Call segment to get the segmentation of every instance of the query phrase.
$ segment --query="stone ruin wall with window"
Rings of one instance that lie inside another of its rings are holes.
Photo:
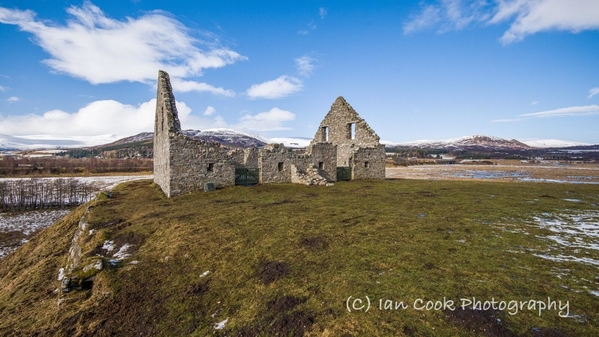
[[[337,146],[337,167],[350,167],[352,174],[352,179],[385,179],[385,152],[384,145],[380,144],[380,138],[372,129],[345,100],[343,97],[338,97],[331,107],[329,112],[322,121],[319,128],[316,133],[311,145],[317,144],[321,142],[330,142]]]
[[[306,150],[293,150],[285,147],[281,144],[269,144],[263,148],[233,149],[222,147],[220,143],[212,143],[194,139],[182,134],[174,97],[168,74],[163,71],[159,71],[156,108],[154,142],[154,180],[168,197],[195,191],[203,191],[205,183],[212,183],[217,187],[233,186],[235,182],[235,168],[259,168],[259,183],[300,183],[310,185],[323,185],[337,180],[337,165],[352,166],[352,179],[364,179],[369,178],[384,179],[384,147],[378,143],[379,138],[342,97],[338,98],[323,121],[315,138]],[[327,140],[323,130],[324,126],[329,127]],[[355,123],[355,131],[353,131],[351,123]]]

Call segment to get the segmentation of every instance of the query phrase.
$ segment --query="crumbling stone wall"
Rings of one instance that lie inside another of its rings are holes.
[[[362,148],[355,149],[351,165],[352,175],[352,179],[385,179],[385,149],[383,144],[376,147]]]
[[[157,87],[157,95],[155,119],[154,142],[154,157],[153,161],[154,169],[154,182],[159,185],[167,196],[171,196],[170,187],[171,176],[170,165],[170,143],[169,138],[181,131],[180,120],[179,122],[174,96],[172,92],[169,75],[163,71],[159,71]]]
[[[260,174],[259,183],[287,183],[291,182],[291,165],[294,158],[292,150],[284,147],[283,144],[269,144],[261,149],[258,156],[258,167],[260,170]]]
[[[261,149],[256,148],[228,150],[217,143],[206,142],[193,139],[182,133],[169,76],[165,71],[159,71],[158,82],[154,142],[154,180],[168,197],[190,192],[203,190],[205,183],[211,182],[217,187],[231,186],[235,184],[235,168],[260,168],[259,183],[301,183],[309,185],[322,185],[337,180],[337,166],[352,166],[352,179],[384,179],[384,170],[385,157],[384,146],[379,144],[379,137],[342,97],[337,98],[321,125],[309,147],[304,151],[296,151],[286,148],[281,144],[270,144]]]
[[[222,148],[220,143],[209,143],[193,139],[183,134],[178,134],[170,139],[171,143],[171,194],[176,195],[194,191],[200,191],[204,189],[204,183],[211,182],[217,187],[233,186],[235,177],[235,167],[230,159],[229,154]]]
[[[337,146],[330,142],[322,142],[313,144],[306,149],[306,154],[310,160],[310,163],[312,167],[317,169],[318,174],[328,181],[333,182],[337,180]]]
[[[380,138],[347,102],[344,98],[339,96],[332,105],[330,110],[321,123],[311,144],[322,142],[330,142],[337,145],[337,166],[350,166],[352,159],[354,150],[359,147],[375,147],[379,145]]]
[[[352,170],[352,179],[385,179],[385,156],[384,145],[380,145],[380,138],[372,129],[345,100],[343,97],[338,97],[332,105],[330,110],[321,123],[311,143],[311,146],[325,142],[329,142],[336,146],[336,166],[350,166]]]
[[[181,133],[181,128],[175,101],[168,73],[159,70],[155,123],[154,146],[154,180],[161,188],[165,194],[169,197],[193,191],[201,191],[204,187],[204,183],[211,182],[217,187],[229,186],[234,185],[234,177],[235,169],[234,162],[225,150],[219,143],[210,143],[193,139]]]

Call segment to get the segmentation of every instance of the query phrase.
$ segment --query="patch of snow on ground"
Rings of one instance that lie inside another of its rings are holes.
[[[56,210],[31,211],[17,214],[0,213],[0,231],[19,231],[27,236],[36,231],[47,227],[60,219],[69,213],[70,213],[70,209],[60,209]]]
[[[26,237],[39,230],[46,228],[72,211],[69,209],[54,209],[52,210],[41,210],[29,211],[17,214],[0,213],[0,232],[6,232],[19,231]],[[83,182],[90,183],[94,183],[99,190],[109,190],[124,182],[147,179],[153,179],[153,175],[137,175],[135,176],[103,176],[77,177],[73,178]],[[5,247],[0,244],[0,259],[13,251],[18,247]],[[0,181],[27,179],[32,178],[0,178]],[[52,180],[60,178],[35,178],[39,180],[50,179]],[[28,241],[24,238],[22,244]],[[94,234],[90,230],[89,235]]]
[[[116,246],[113,241],[106,240],[101,248],[109,252],[115,249],[116,247]]]
[[[130,247],[130,245],[129,244],[125,244],[114,254],[112,259],[109,262],[112,264],[116,264],[116,263],[129,257],[131,255],[127,252]]]
[[[220,322],[215,324],[214,327],[215,330],[220,330],[224,329],[225,325],[228,321],[228,318],[226,318],[226,319]]]
[[[584,263],[599,266],[599,211],[593,210],[589,210],[573,214],[560,214],[550,217],[546,214],[532,218],[535,226],[549,230],[553,234],[545,235],[537,235],[537,237],[547,240],[553,243],[549,250],[540,254],[534,254],[536,256],[555,261],[570,261]],[[571,255],[563,255],[564,248],[574,248]]]
[[[71,212],[67,209],[59,209],[57,210],[44,210],[32,211],[16,214],[0,213],[0,232],[10,232],[17,231],[22,233],[26,238],[20,243],[22,244],[28,241],[27,238],[34,233],[49,226]],[[12,246],[6,246],[0,245],[0,259],[14,251],[18,247]]]

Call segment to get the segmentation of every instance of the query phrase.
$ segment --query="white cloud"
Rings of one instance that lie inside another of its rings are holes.
[[[8,87],[2,86],[0,84],[0,91],[5,91],[9,88]]]
[[[319,10],[319,15],[321,19],[325,19],[324,18],[328,13],[327,9],[323,7],[320,7]]]
[[[530,104],[533,106],[538,105],[538,101],[534,101]]]
[[[585,30],[599,30],[599,2],[595,0],[501,0],[497,0],[491,3],[481,0],[476,1],[454,0],[439,0],[432,4],[423,4],[419,12],[410,16],[409,20],[403,26],[404,34],[408,34],[418,31],[436,27],[439,32],[462,29],[472,24],[498,24],[506,21],[510,22],[510,26],[499,40],[504,44],[520,41],[529,35],[544,31],[555,30],[561,31],[578,32]]]
[[[599,105],[590,105],[588,106],[578,106],[563,108],[552,110],[538,112],[525,114],[520,115],[519,117],[541,117],[564,116],[591,115],[599,114]]]
[[[542,111],[533,113],[521,114],[515,118],[505,119],[501,119],[493,120],[493,122],[510,122],[517,121],[534,118],[558,117],[559,116],[576,116],[595,115],[599,115],[599,105],[590,105],[588,106],[576,106],[563,108],[552,110]]]
[[[453,30],[459,30],[463,29],[472,23],[485,21],[489,18],[487,1],[440,0],[436,4],[428,5],[423,3],[420,12],[411,15],[409,20],[403,24],[403,30],[404,34],[409,34],[417,31],[429,29],[435,27],[441,33]]]
[[[13,115],[0,119],[0,134],[7,134],[15,136],[46,135],[54,137],[90,137],[108,134],[114,134],[122,137],[136,134],[142,132],[153,131],[156,101],[153,99],[137,106],[124,104],[113,100],[103,100],[95,101],[72,113],[59,110],[52,110],[41,114]],[[191,110],[184,102],[177,102],[177,107],[180,119],[183,124],[189,119]]]
[[[302,81],[294,77],[287,76],[283,75],[274,80],[269,81],[259,84],[252,85],[245,93],[252,99],[272,99],[285,97],[302,90],[303,86]]]
[[[316,59],[306,55],[303,56],[295,59],[296,66],[300,75],[306,77],[310,75],[314,69],[315,67],[314,62],[316,62]]]
[[[78,146],[89,146],[103,144],[125,137],[154,130],[156,99],[152,99],[146,102],[136,105],[130,105],[111,100],[103,100],[95,101],[76,111],[71,113],[59,110],[51,110],[42,114],[12,115],[0,119],[0,135],[8,135],[30,140],[40,140],[34,144],[48,144]],[[227,123],[221,116],[209,117],[215,113],[215,109],[209,105],[206,109],[203,116],[195,116],[192,111],[184,102],[176,102],[179,118],[183,129],[194,129],[201,130],[215,128],[233,128],[242,130],[263,131],[288,130],[284,123],[295,119],[295,114],[276,108],[255,115],[245,114],[234,124]]]
[[[7,102],[11,103],[15,102],[20,101],[20,98],[16,96],[12,96],[8,98],[7,101]]]
[[[599,87],[594,87],[589,90],[589,94],[588,97],[589,99],[594,96],[598,94],[599,94]]]
[[[311,31],[315,30],[317,26],[312,20],[311,22],[307,24],[308,29],[306,29],[298,31],[298,34],[303,35],[308,35],[310,32]]]
[[[258,131],[290,130],[290,128],[283,126],[284,122],[290,121],[295,119],[295,115],[291,112],[274,107],[269,112],[262,112],[255,115],[246,115],[242,116],[239,123],[232,127],[243,130]]]
[[[514,42],[521,41],[525,37],[542,31],[553,30],[576,32],[592,29],[599,29],[599,2],[595,0],[544,0],[534,1],[512,0],[500,0],[496,13],[489,23],[497,23],[515,18],[510,27],[501,38],[502,43],[507,44]]]
[[[72,6],[66,10],[71,15],[65,25],[35,19],[35,13],[31,11],[12,10],[0,7],[0,23],[16,25],[23,31],[29,32],[35,36],[34,42],[44,49],[51,56],[43,62],[55,71],[86,80],[92,84],[109,83],[123,81],[154,83],[158,69],[167,70],[173,79],[201,76],[204,69],[222,67],[247,58],[213,41],[200,40],[192,36],[193,32],[178,21],[158,11],[150,12],[136,18],[117,20],[107,17],[100,8],[86,0],[81,7]],[[183,90],[207,91],[216,94],[230,95],[230,91],[204,84],[188,81],[179,81]]]
[[[221,95],[230,97],[234,97],[235,95],[234,91],[225,89],[221,87],[215,87],[206,83],[202,83],[193,81],[187,81],[176,78],[172,78],[171,83],[174,91],[183,92],[189,92],[193,91],[200,92],[206,92],[211,93],[217,95]]]
[[[210,106],[208,106],[204,112],[203,115],[208,116],[209,116],[213,115],[216,111],[214,107]]]

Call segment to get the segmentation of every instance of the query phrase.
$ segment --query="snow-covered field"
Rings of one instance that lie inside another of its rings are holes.
[[[93,183],[97,186],[99,190],[109,190],[121,183],[130,181],[148,179],[153,179],[153,175],[131,175],[127,176],[100,176],[78,177],[71,178],[86,183]],[[26,179],[32,179],[30,178],[0,178],[0,181],[12,181]],[[40,180],[54,180],[62,178],[64,177],[49,177],[45,178],[34,178]]]
[[[4,213],[0,213],[0,259],[12,252],[20,245],[26,242],[30,236],[52,224],[70,212],[70,209],[57,209],[53,210],[40,210],[24,212],[16,214]],[[142,175],[140,176],[105,176],[83,177],[74,178],[82,182],[97,184],[98,190],[109,190],[123,182],[146,179],[152,179],[153,175]],[[0,180],[8,180],[29,179],[31,178],[1,178]],[[37,178],[40,179],[58,179],[56,178]]]
[[[50,210],[32,211],[16,214],[0,213],[0,259],[7,255],[14,250],[20,245],[28,241],[28,237],[40,230],[45,228],[57,221],[69,213],[70,209],[60,209],[56,210]],[[11,241],[7,235],[1,235],[10,232],[19,232],[23,234],[19,241],[18,236],[13,236]]]

